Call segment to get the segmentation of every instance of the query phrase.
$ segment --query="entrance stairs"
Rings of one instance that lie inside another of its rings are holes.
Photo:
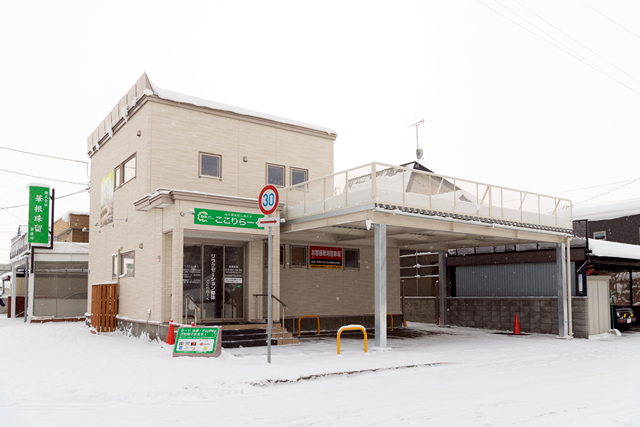
[[[246,324],[220,325],[222,332],[222,339],[221,344],[223,348],[257,347],[262,346],[267,346],[267,323],[262,324]],[[272,328],[272,334],[271,345],[283,345],[298,344],[298,339],[293,337],[292,333],[289,333],[285,327],[284,334],[282,327],[275,324]]]

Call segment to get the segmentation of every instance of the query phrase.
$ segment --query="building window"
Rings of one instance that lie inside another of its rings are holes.
[[[284,187],[284,170],[285,170],[284,166],[279,165],[267,164],[267,183],[275,186]]]
[[[136,156],[135,154],[121,164],[116,167],[114,171],[114,188],[117,188],[121,186],[136,177]]]
[[[118,277],[118,259],[116,254],[112,255],[112,278],[115,279]]]
[[[302,183],[308,181],[308,171],[304,169],[295,168],[291,168],[290,171],[291,175],[290,180],[292,186],[294,186]]]
[[[285,244],[281,244],[280,247],[279,259],[279,263],[281,267],[284,267],[285,257]],[[265,241],[264,246],[264,267],[268,269],[268,241]]]
[[[200,153],[200,177],[206,177],[221,178],[221,156],[212,154]]]
[[[129,252],[121,253],[120,260],[120,267],[121,277],[125,277],[134,276],[135,252],[131,251]]]
[[[344,257],[344,269],[359,269],[359,249],[343,249]]]
[[[291,245],[290,250],[291,258],[291,262],[290,266],[293,268],[303,267],[307,267],[308,263],[307,250],[307,246]]]
[[[593,238],[597,240],[606,240],[606,232],[604,231],[593,232]]]

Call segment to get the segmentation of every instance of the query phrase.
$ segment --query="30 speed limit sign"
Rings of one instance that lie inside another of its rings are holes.
[[[277,189],[272,185],[266,185],[262,190],[259,197],[259,207],[261,211],[264,215],[270,215],[276,210],[279,203],[279,195]]]

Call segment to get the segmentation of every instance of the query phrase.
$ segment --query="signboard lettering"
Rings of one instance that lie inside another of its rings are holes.
[[[221,353],[221,333],[219,327],[181,327],[178,331],[173,353],[173,357],[185,356],[218,357]]]
[[[309,250],[310,252],[310,261],[309,268],[335,269],[342,269],[342,248],[338,247],[332,247],[310,246]]]
[[[50,188],[39,186],[29,186],[29,201],[28,234],[28,243],[45,244],[49,244],[49,227],[50,205]]]
[[[263,216],[259,214],[225,211],[195,208],[194,224],[231,227],[251,229],[261,229],[256,222]]]

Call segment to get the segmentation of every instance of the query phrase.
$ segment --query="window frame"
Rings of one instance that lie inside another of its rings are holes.
[[[280,244],[280,259],[279,261],[281,269],[285,267],[285,259],[286,251],[285,244]],[[265,240],[264,245],[264,260],[263,264],[265,268],[268,268],[268,241]]]
[[[135,277],[135,250],[130,250],[132,251],[121,252],[120,254],[119,267],[120,277],[124,278],[125,277]],[[128,255],[132,255],[133,265],[133,270],[131,274],[129,274],[125,268],[124,262],[125,258],[127,258]]]
[[[292,268],[308,268],[309,264],[309,249],[308,245],[297,245],[291,244],[290,246],[289,255],[290,253],[289,262],[290,260],[289,267]],[[294,250],[296,249],[300,249],[301,247],[304,251],[304,257],[305,255],[304,265],[293,264],[293,260]]]
[[[114,169],[114,190],[118,189],[127,183],[133,180],[137,177],[137,153],[135,153],[129,157],[124,161],[118,165]],[[131,161],[131,160],[135,160],[134,174],[132,177],[125,181],[126,176],[125,173],[125,165]]]
[[[198,174],[200,178],[205,178],[222,180],[222,155],[204,152],[199,152],[199,165]],[[218,176],[203,174],[202,166],[202,162],[203,156],[214,157],[218,159]]]
[[[301,168],[295,167],[290,167],[290,171],[289,175],[290,181],[290,186],[298,186],[303,183],[309,181],[309,173],[308,169]],[[294,184],[293,175],[294,172],[304,172],[305,174],[305,180],[299,183]],[[295,188],[298,190],[304,189],[302,187],[300,188]],[[305,188],[306,190],[306,185]]]
[[[266,185],[274,185],[275,187],[284,188],[286,185],[286,167],[283,165],[276,164],[272,163],[266,163],[266,167],[265,171],[266,175],[265,177]],[[277,168],[282,170],[282,185],[274,184],[270,182],[269,181],[269,168],[272,167]]]
[[[593,232],[593,239],[596,240],[605,240],[606,242],[606,231],[595,231],[597,232]],[[599,234],[601,233],[602,233],[602,237],[597,237],[595,236]]]
[[[342,249],[343,255],[343,269],[348,270],[360,270],[360,249],[358,248],[344,248]],[[347,254],[348,250],[350,252],[355,252],[356,254],[356,262],[357,266],[353,267],[351,266],[347,266]]]
[[[119,255],[115,254],[111,256],[112,260],[112,279],[117,279],[119,275],[119,263],[118,256]]]

